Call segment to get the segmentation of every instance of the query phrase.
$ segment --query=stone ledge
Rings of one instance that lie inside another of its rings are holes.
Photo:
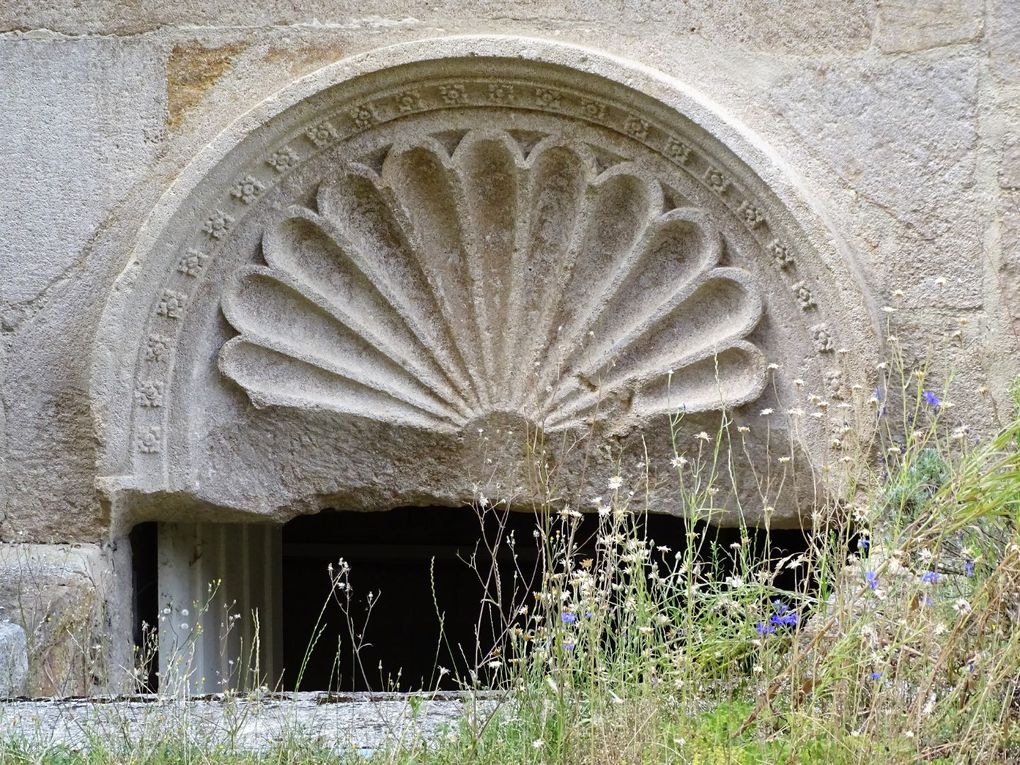
[[[89,744],[89,734],[104,730],[117,730],[123,747],[139,746],[143,740],[164,740],[179,728],[181,746],[214,742],[223,744],[229,736],[238,751],[264,751],[275,743],[294,738],[311,741],[336,752],[352,750],[369,754],[385,746],[432,739],[455,727],[470,705],[477,704],[477,714],[492,714],[500,702],[493,694],[387,694],[365,693],[333,694],[305,692],[288,694],[268,694],[260,698],[226,697],[220,694],[177,700],[151,695],[14,701],[0,704],[0,728],[8,738],[18,738],[33,746],[66,746],[79,749]]]

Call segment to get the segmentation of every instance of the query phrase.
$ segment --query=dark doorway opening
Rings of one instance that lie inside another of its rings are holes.
[[[512,611],[541,586],[540,555],[533,535],[539,522],[534,513],[488,511],[481,516],[472,508],[413,507],[374,513],[329,510],[295,519],[283,527],[283,689],[296,690],[301,669],[300,691],[330,691],[456,689],[455,675],[473,667],[493,645],[494,622],[513,619]],[[752,532],[751,549],[774,560],[806,551],[807,539],[800,530],[774,531],[767,537],[764,531]],[[485,546],[503,536],[495,561],[503,586],[504,615],[486,619],[481,601],[487,589],[479,578],[494,568]],[[644,532],[658,543],[678,550],[687,538],[687,523],[673,516],[649,515],[643,522]],[[598,517],[586,514],[576,537],[587,542],[578,549],[578,556],[593,555]],[[711,550],[725,551],[742,537],[739,529],[711,529]],[[336,586],[341,557],[350,567],[349,590]],[[795,571],[789,571],[775,583],[780,587],[793,590]],[[440,677],[437,666],[455,670]],[[505,537],[515,537],[514,554]],[[725,554],[718,556],[725,574]],[[354,643],[360,643],[356,658],[352,649]]]
[[[156,650],[157,642],[158,606],[158,527],[156,522],[144,522],[133,527],[129,535],[132,565],[132,582],[133,640],[140,671],[137,682],[139,692],[155,692],[158,688],[158,658]]]
[[[510,531],[531,541],[536,518],[528,513],[503,513],[503,528],[494,513],[481,517],[471,508],[412,507],[377,513],[326,511],[292,520],[283,529],[283,616],[284,688],[294,691],[302,664],[301,690],[411,690],[455,687],[449,675],[439,677],[437,666],[464,668],[474,663],[477,646],[483,653],[491,647],[492,624],[480,616],[484,587],[476,574],[491,571],[494,558],[485,552],[483,529],[489,542]],[[519,545],[516,561],[505,543],[494,559],[510,592],[515,568],[529,578],[536,574],[537,554],[533,545]],[[338,581],[340,558],[350,566],[349,591]],[[537,587],[537,579],[522,584],[524,593]],[[318,620],[322,635],[312,647]],[[361,644],[356,657],[352,650],[355,643]]]

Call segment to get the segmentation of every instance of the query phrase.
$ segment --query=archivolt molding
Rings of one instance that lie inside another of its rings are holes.
[[[151,215],[110,301],[96,350],[94,396],[105,454],[101,468],[108,491],[202,493],[200,405],[208,391],[237,383],[252,404],[368,418],[387,425],[454,434],[490,414],[510,414],[553,431],[599,419],[630,423],[668,413],[738,407],[759,398],[766,386],[766,363],[779,353],[785,370],[771,375],[774,389],[806,375],[826,397],[844,397],[875,349],[872,318],[851,261],[772,159],[696,97],[669,80],[593,52],[551,43],[511,38],[454,38],[387,49],[324,69],[253,112],[201,154]],[[217,497],[216,502],[243,508],[245,500]]]

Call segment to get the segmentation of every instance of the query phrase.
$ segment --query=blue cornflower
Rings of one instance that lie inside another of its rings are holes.
[[[939,398],[934,392],[925,390],[923,393],[923,397],[925,401],[928,405],[932,407],[936,407],[940,406],[941,402]]]
[[[772,601],[772,605],[775,613],[770,619],[770,625],[794,626],[798,623],[798,618],[796,612],[790,610],[788,605],[777,599]]]
[[[921,577],[922,583],[927,584],[936,584],[939,579],[939,574],[935,571],[926,571]]]
[[[870,673],[870,679],[873,681],[877,681],[882,678],[882,673],[877,671],[875,672]]]
[[[867,537],[860,537],[857,542],[859,549],[865,552],[869,550],[870,546],[870,539]]]
[[[576,614],[568,611],[561,612],[561,620],[566,624],[572,624],[576,622],[577,618]]]
[[[771,624],[775,625],[790,626],[795,626],[798,622],[798,615],[794,612],[788,612],[786,613],[780,613],[772,616],[770,619]]]
[[[565,641],[563,644],[564,649],[568,651],[573,651],[575,647],[575,643],[572,641]]]
[[[867,571],[865,575],[865,579],[868,586],[873,591],[877,589],[878,583],[878,577],[874,571]]]
[[[965,575],[968,577],[974,577],[974,562],[969,560],[964,563]]]
[[[759,636],[764,636],[770,634],[774,634],[776,630],[775,626],[762,622],[756,624],[755,628]]]

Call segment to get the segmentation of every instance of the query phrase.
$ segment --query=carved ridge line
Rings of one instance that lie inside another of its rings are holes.
[[[251,266],[241,270],[232,286],[236,288],[241,280],[255,275],[276,281],[300,296],[316,308],[331,316],[356,337],[379,354],[386,363],[406,374],[414,387],[420,387],[418,380],[423,370],[393,348],[393,344],[365,323],[354,318],[340,305],[307,283],[277,268]],[[369,383],[348,372],[338,372],[338,367],[328,360],[302,352],[301,348],[291,347],[286,349],[266,334],[252,329],[249,322],[245,321],[240,304],[235,304],[232,290],[228,288],[224,293],[223,300],[224,312],[231,324],[244,326],[243,335],[251,335],[255,344],[261,345],[279,353],[287,352],[306,363],[317,366],[363,384]],[[390,396],[437,416],[441,413],[442,409],[430,410],[423,403],[413,401],[395,390],[384,390]],[[443,413],[456,420],[457,414],[448,410],[455,405],[438,398],[435,388],[422,390],[434,397],[448,409]]]
[[[626,172],[644,183],[650,193],[646,213],[637,234],[623,250],[613,253],[615,260],[611,265],[612,271],[607,275],[601,291],[593,291],[587,300],[579,304],[576,312],[555,340],[556,351],[565,350],[557,368],[549,367],[532,388],[530,400],[541,408],[549,408],[554,392],[552,374],[569,375],[578,362],[577,356],[584,346],[587,333],[594,327],[598,318],[600,307],[610,306],[618,291],[654,234],[653,229],[663,202],[660,186],[638,169],[623,165],[602,174],[592,180],[590,189],[602,193],[610,181]]]
[[[477,367],[468,363],[470,340],[465,334],[464,322],[458,320],[457,311],[459,302],[451,287],[451,279],[463,283],[463,276],[450,274],[448,270],[429,260],[430,247],[426,245],[428,222],[423,208],[417,215],[409,207],[409,194],[417,194],[422,189],[412,188],[411,184],[394,184],[392,175],[398,172],[397,161],[406,161],[413,152],[423,151],[430,155],[430,161],[437,160],[445,175],[439,180],[445,186],[449,178],[451,168],[444,147],[432,138],[409,145],[391,153],[384,164],[382,178],[400,211],[400,221],[407,224],[405,235],[411,244],[411,251],[429,287],[447,333],[451,340],[451,348],[464,370],[475,397],[482,407],[488,406],[486,385],[479,376]],[[431,195],[415,196],[417,210],[423,201],[433,202]],[[469,318],[474,323],[474,306],[469,306]],[[459,231],[455,239],[459,244],[461,237]]]
[[[525,405],[538,386],[531,383],[535,363],[540,363],[541,351],[552,347],[553,320],[568,283],[584,233],[591,222],[591,206],[593,202],[593,184],[597,175],[594,157],[556,141],[539,141],[526,161],[525,172],[529,174],[526,208],[533,212],[537,207],[539,189],[535,188],[537,164],[547,151],[562,150],[576,158],[581,175],[572,179],[581,182],[581,189],[570,219],[570,230],[562,253],[564,257],[555,259],[557,265],[550,281],[541,285],[542,293],[537,299],[538,313],[535,324],[518,333],[512,356],[518,359],[522,371],[511,401],[516,408]],[[526,244],[534,232],[534,228],[530,225],[524,232]]]
[[[360,256],[359,248],[329,217],[298,209],[295,213],[298,217],[311,223],[330,236],[339,245],[345,260],[351,268],[371,284],[386,303],[395,308],[398,315],[409,335],[416,344],[402,353],[387,343],[377,345],[394,363],[427,379],[432,378],[441,384],[436,387],[436,392],[448,405],[460,410],[463,416],[470,416],[470,411],[465,402],[463,388],[449,374],[448,370],[436,356],[422,335],[421,327],[409,315],[408,307],[388,287],[389,281],[382,270],[374,267],[372,261]],[[324,310],[331,311],[336,304],[312,285],[306,285],[308,290],[316,296],[314,302]],[[346,326],[367,342],[378,343],[375,333],[368,337],[359,324]],[[419,355],[427,362],[424,366],[416,359]],[[361,175],[371,183],[371,179]]]

